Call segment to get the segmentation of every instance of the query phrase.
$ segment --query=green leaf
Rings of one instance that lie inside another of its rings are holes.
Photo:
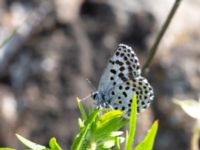
[[[62,150],[62,149],[58,143],[57,144],[56,137],[55,139],[54,137],[50,139],[49,144],[51,150]]]
[[[104,122],[102,123],[106,123],[106,121],[109,122],[109,120],[113,120],[112,119],[117,117],[121,117],[124,112],[120,110],[113,110],[109,111],[103,114],[100,118],[98,122],[99,123]]]
[[[112,132],[111,132],[110,136],[113,137],[119,136],[123,134],[123,131],[114,131]]]
[[[0,150],[15,150],[17,149],[9,148],[0,148]]]
[[[121,138],[117,137],[115,139],[116,150],[120,150],[120,139]]]
[[[126,140],[125,143],[125,147],[128,145],[128,139],[127,141],[129,134],[128,130],[126,130],[126,138],[125,136]],[[127,149],[125,149],[125,150],[126,150]]]
[[[90,107],[88,109],[88,115],[91,115],[94,110],[94,108]]]
[[[77,100],[78,106],[81,113],[81,115],[84,121],[87,119],[87,115],[82,104],[80,99],[78,97],[76,98]]]
[[[17,137],[20,142],[21,142],[27,147],[33,150],[42,150],[46,148],[46,147],[35,143],[17,134],[16,135]]]
[[[81,150],[79,149],[83,146],[86,139],[86,136],[90,129],[92,125],[92,124],[96,119],[97,118],[100,111],[100,109],[99,111],[98,109],[94,111],[88,118],[85,122],[85,127],[81,129],[80,133],[76,136],[71,148],[73,150]]]
[[[116,142],[118,142],[118,149],[120,147],[120,143],[122,143],[126,140],[125,139],[124,137],[108,137],[104,139],[103,140],[102,142],[98,142],[97,145],[97,149],[102,148],[112,148],[116,145],[117,147]]]
[[[158,128],[158,120],[154,122],[148,133],[141,143],[140,143],[136,146],[135,150],[152,150],[153,148],[154,143]]]
[[[111,136],[111,133],[113,133],[113,131],[116,131],[123,127],[128,121],[129,120],[125,119],[122,117],[123,113],[122,111],[117,110],[113,110],[111,111],[110,111],[102,115],[100,119],[97,121],[97,125],[95,130],[94,132],[94,136],[97,141],[100,139],[100,140],[106,138],[107,136]]]
[[[81,118],[78,118],[78,125],[80,131],[84,126],[84,123]]]
[[[111,138],[113,139],[107,140],[103,143],[103,148],[110,148],[114,147],[115,143],[115,138]]]
[[[94,135],[97,141],[99,139],[104,139],[105,137],[110,136],[113,131],[116,131],[123,127],[127,122],[127,120],[118,118],[114,118],[108,122],[104,123],[99,127],[96,128],[96,131],[93,132],[95,132],[94,134],[96,135]]]
[[[128,135],[127,133],[127,139],[126,137],[127,141],[125,146],[125,150],[131,150],[133,145],[135,133],[136,128],[136,124],[137,108],[137,98],[135,94],[133,96],[131,108],[130,122],[129,125],[129,134],[127,131]]]
[[[120,120],[124,120],[122,116],[123,112],[119,110],[112,110],[108,112],[107,112],[100,117],[96,124],[97,124],[97,128],[105,128],[103,127],[107,126],[111,124],[112,126],[112,123],[116,123],[112,121],[115,120],[117,122],[122,121]],[[112,131],[114,131],[113,129]]]

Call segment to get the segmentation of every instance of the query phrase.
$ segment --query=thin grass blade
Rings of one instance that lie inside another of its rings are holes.
[[[83,106],[80,99],[78,97],[76,98],[77,100],[78,106],[81,113],[81,115],[83,119],[83,120],[87,120],[87,115]]]
[[[17,134],[16,135],[19,141],[25,145],[27,147],[33,150],[42,150],[46,148],[46,147],[35,143]]]
[[[133,145],[135,134],[136,128],[136,124],[137,108],[137,99],[136,95],[134,95],[132,101],[131,111],[130,120],[129,127],[129,131],[126,144],[125,146],[125,150],[131,150]]]

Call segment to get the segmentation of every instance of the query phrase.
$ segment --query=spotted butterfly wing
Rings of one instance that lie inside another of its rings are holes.
[[[119,85],[112,88],[109,92],[108,97],[108,101],[107,101],[109,106],[114,109],[119,109],[125,111],[125,116],[128,117],[129,117],[131,109],[132,99],[132,98],[135,93],[137,97],[137,111],[138,113],[144,111],[150,104],[154,97],[153,94],[153,90],[151,86],[145,78],[141,77],[138,77],[133,80],[129,80]]]
[[[112,88],[112,87],[122,83],[130,79],[134,79],[134,78],[139,76],[141,73],[139,62],[137,57],[132,48],[124,44],[119,44],[114,54],[110,59],[106,68],[100,80],[99,86],[98,88],[99,92],[107,93],[108,90]]]
[[[138,94],[137,90],[141,88],[143,92],[145,87],[149,87],[152,89],[149,83],[144,81],[148,81],[142,77],[141,76],[141,72],[139,62],[137,57],[132,48],[124,44],[119,44],[117,49],[113,56],[111,57],[107,66],[100,80],[98,91],[92,93],[92,97],[93,97],[97,106],[107,107],[118,108],[115,106],[119,106],[121,107],[118,107],[123,110],[124,108],[121,104],[117,103],[119,100],[118,98],[121,94],[121,98],[123,98],[122,104],[125,106],[129,105],[129,101],[132,97],[132,92],[136,92],[139,101],[143,100],[144,98],[140,98],[139,94]],[[130,83],[129,87],[130,89],[134,88],[132,86],[136,85],[136,91],[130,90],[125,91],[127,92],[128,97],[123,97],[123,92],[126,92],[119,89],[120,86],[126,86],[127,83]],[[153,95],[153,90],[149,90],[148,93],[149,94]],[[139,84],[141,83],[146,83],[147,85],[143,87],[144,86]],[[113,92],[117,93],[115,94],[117,95],[112,95]],[[129,113],[125,110],[127,114]],[[139,109],[138,113],[141,110]],[[147,99],[150,97],[145,98]],[[151,101],[151,99],[148,100]]]

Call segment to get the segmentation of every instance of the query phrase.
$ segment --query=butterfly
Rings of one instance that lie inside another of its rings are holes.
[[[127,45],[123,44],[119,44],[114,54],[110,59],[106,68],[104,71],[103,75],[102,75],[99,83],[98,90],[94,92],[91,94],[93,99],[96,106],[106,108],[110,108],[118,110],[118,109],[124,111],[126,118],[130,116],[132,100],[133,94],[136,94],[137,98],[137,112],[139,113],[145,110],[150,104],[153,100],[154,98],[154,94],[152,86],[149,83],[146,78],[142,77],[141,75],[141,71],[139,62],[138,58],[132,48]]]

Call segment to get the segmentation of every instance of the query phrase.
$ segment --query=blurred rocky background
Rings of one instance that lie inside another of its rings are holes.
[[[75,96],[82,98],[88,95],[93,89],[88,83],[86,79],[89,79],[96,88],[98,86],[98,82],[109,57],[111,56],[119,43],[124,43],[132,46],[139,58],[142,65],[148,55],[148,50],[151,46],[174,2],[174,0],[85,0],[50,0],[46,1],[30,0],[0,0],[0,65],[0,147],[6,146],[16,148],[20,150],[24,149],[15,137],[15,132],[35,142],[47,145],[50,138],[55,136],[64,149],[69,149],[74,137],[77,132],[77,120],[80,115],[77,106]],[[160,45],[147,76],[154,88],[156,96],[154,102],[148,110],[138,116],[137,142],[141,140],[154,120],[159,118],[159,130],[154,148],[156,150],[189,150],[192,131],[195,122],[189,117],[177,106],[172,101],[173,98],[185,99],[189,98],[198,99],[200,91],[200,0],[182,0],[181,5],[176,14]],[[92,98],[83,102],[86,107],[93,106]]]

